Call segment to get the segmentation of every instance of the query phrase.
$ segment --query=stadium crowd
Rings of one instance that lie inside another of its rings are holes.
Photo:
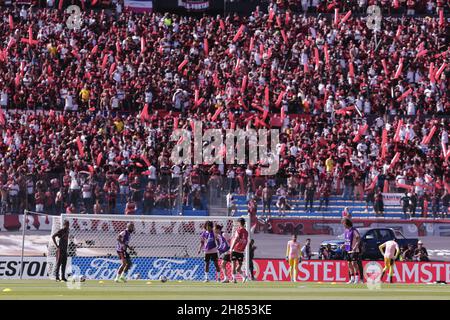
[[[197,18],[158,13],[139,15],[127,12],[116,16],[94,11],[82,13],[83,26],[76,30],[67,25],[68,15],[56,10],[7,9],[0,12],[0,124],[2,129],[0,169],[2,212],[18,212],[26,208],[41,212],[114,212],[118,201],[127,201],[126,213],[150,213],[153,207],[172,207],[183,189],[183,203],[202,209],[203,186],[223,178],[232,191],[262,193],[265,183],[273,190],[284,184],[290,194],[326,199],[331,194],[340,194],[347,199],[363,198],[379,205],[382,191],[406,191],[417,197],[421,213],[447,214],[449,198],[448,136],[449,122],[445,117],[450,109],[448,95],[449,51],[446,41],[446,23],[435,13],[429,17],[383,17],[380,32],[373,31],[365,20],[343,12],[336,16],[306,16],[288,11],[280,4],[270,4],[268,14],[258,9],[247,17],[234,16]],[[191,129],[191,120],[201,120],[204,128],[280,128],[282,133],[277,151],[281,157],[279,173],[274,177],[260,177],[260,166],[205,165],[174,165],[169,158],[175,142],[169,140],[173,128]]]

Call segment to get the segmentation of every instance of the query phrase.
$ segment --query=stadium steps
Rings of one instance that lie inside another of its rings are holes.
[[[380,218],[376,216],[371,204],[366,212],[366,201],[342,199],[342,196],[331,196],[329,199],[329,204],[326,210],[319,211],[320,201],[319,199],[314,199],[312,212],[308,212],[304,210],[306,202],[298,197],[288,197],[289,204],[295,207],[291,210],[287,210],[284,216],[289,217],[316,218],[338,218],[342,217],[342,212],[345,207],[347,207],[353,217],[366,218]],[[384,205],[384,214],[380,217],[391,218],[404,218],[402,207],[399,205]],[[245,195],[234,195],[237,207],[237,215],[242,215],[247,213],[247,201]],[[275,205],[278,199],[278,195],[272,198],[271,211],[271,216],[279,216],[278,208]],[[261,216],[263,207],[260,200],[257,207],[257,212],[258,216]]]

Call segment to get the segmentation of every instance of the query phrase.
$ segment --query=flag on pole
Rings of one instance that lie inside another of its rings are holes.
[[[79,153],[81,158],[84,158],[85,154],[83,148],[83,144],[79,135],[76,140],[77,145]]]

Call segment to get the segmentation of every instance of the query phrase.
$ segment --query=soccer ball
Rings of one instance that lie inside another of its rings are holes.
[[[162,275],[161,277],[160,275],[160,281],[164,283],[167,282],[167,277]]]

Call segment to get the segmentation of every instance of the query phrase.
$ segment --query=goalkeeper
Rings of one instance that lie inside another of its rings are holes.
[[[398,245],[396,241],[394,240],[389,240],[379,246],[379,249],[383,256],[384,256],[384,260],[385,266],[382,271],[382,274],[380,279],[382,280],[386,271],[389,270],[389,271],[387,279],[391,284],[393,281],[393,270],[395,261],[398,257],[400,253],[400,250]]]
[[[116,275],[115,282],[126,282],[125,273],[128,271],[132,264],[129,253],[128,253],[127,249],[133,249],[129,245],[131,234],[134,230],[134,224],[131,222],[127,224],[126,229],[119,233],[117,240],[117,252],[119,257],[121,261],[121,265],[118,270]]]

